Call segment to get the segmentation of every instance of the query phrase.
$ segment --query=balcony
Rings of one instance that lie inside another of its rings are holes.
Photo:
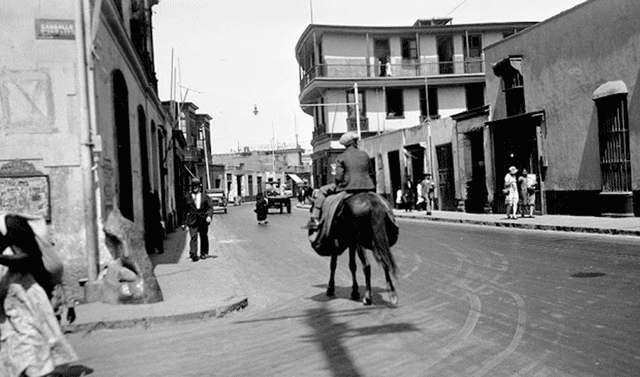
[[[426,76],[430,77],[442,75],[455,75],[478,74],[484,73],[484,60],[480,59],[471,59],[464,61],[424,63],[419,63],[411,61],[398,64],[391,64],[387,66],[383,64],[367,64],[363,61],[362,63],[330,63],[317,65],[310,68],[304,73],[300,83],[300,90],[304,89],[310,82],[317,78],[332,78],[351,79],[378,78],[382,79],[390,77],[421,77]]]
[[[200,162],[204,161],[204,150],[196,147],[191,146],[183,149],[184,159],[185,161],[190,162]]]

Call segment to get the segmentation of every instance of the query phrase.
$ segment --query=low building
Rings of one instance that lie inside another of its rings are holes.
[[[634,0],[618,0],[614,4],[606,0],[590,0],[523,31],[486,47],[487,99],[492,111],[481,145],[491,164],[487,170],[488,189],[496,210],[502,211],[500,194],[507,168],[512,165],[536,175],[541,195],[537,195],[536,211],[550,214],[631,216],[640,214],[640,107],[638,92],[640,49],[640,24],[631,15],[640,15],[640,3]]]

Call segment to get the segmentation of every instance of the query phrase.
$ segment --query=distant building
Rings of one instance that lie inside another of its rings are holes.
[[[311,184],[311,168],[308,157],[302,148],[293,148],[270,150],[252,150],[246,146],[242,152],[217,154],[212,155],[212,161],[216,164],[225,166],[225,188],[230,201],[237,197],[247,200],[252,200],[262,189],[263,184],[271,180],[283,183],[290,183],[291,188],[294,189],[306,181]]]
[[[485,82],[484,47],[535,24],[530,22],[518,23],[493,23],[454,25],[449,17],[444,19],[419,20],[412,26],[389,27],[310,25],[302,34],[296,46],[296,55],[300,68],[300,91],[299,100],[303,110],[314,118],[314,129],[311,143],[313,147],[312,161],[315,181],[320,185],[330,182],[335,158],[343,148],[337,143],[343,132],[360,130],[363,138],[418,125],[429,119],[444,117],[485,105]],[[353,84],[357,84],[357,97],[360,123],[358,128],[356,109],[356,89]]]
[[[487,85],[487,99],[492,108],[492,114],[484,133],[484,139],[475,145],[486,155],[489,196],[497,210],[502,210],[500,194],[507,168],[512,165],[536,175],[541,196],[537,195],[536,209],[542,213],[557,214],[629,216],[640,215],[640,104],[637,84],[640,79],[640,23],[632,15],[640,15],[640,3],[636,0],[617,0],[614,5],[608,0],[589,0],[515,35],[486,47]]]

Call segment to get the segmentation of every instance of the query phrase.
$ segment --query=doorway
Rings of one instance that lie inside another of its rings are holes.
[[[390,54],[389,39],[374,39],[374,58],[376,59],[375,64],[377,68],[376,71],[376,75],[381,77],[388,76],[390,72],[387,72],[386,67],[386,63],[390,63]]]
[[[133,177],[131,165],[131,144],[129,114],[128,91],[126,81],[121,71],[115,70],[112,77],[113,87],[113,103],[115,126],[115,152],[117,163],[117,171],[116,194],[119,208],[122,215],[129,220],[134,221],[133,200]]]
[[[457,205],[455,195],[455,187],[453,163],[452,143],[441,145],[436,147],[436,152],[438,167],[438,176],[439,192],[441,207],[442,210],[449,211],[454,211],[457,209]]]
[[[454,52],[453,37],[450,35],[441,35],[436,37],[437,49],[439,65],[439,74],[450,74],[454,73],[454,66],[453,62],[454,58]]]
[[[392,197],[395,203],[397,192],[402,186],[401,175],[401,168],[400,164],[399,151],[397,150],[395,151],[388,152],[389,169],[391,189],[392,193]]]

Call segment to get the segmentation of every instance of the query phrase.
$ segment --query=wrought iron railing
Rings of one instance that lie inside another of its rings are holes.
[[[463,61],[437,62],[429,63],[418,63],[414,61],[408,61],[397,64],[380,64],[382,63],[368,64],[366,62],[344,63],[330,63],[322,64],[311,67],[304,73],[300,83],[301,89],[307,86],[310,82],[319,77],[326,78],[351,78],[355,79],[364,78],[412,77],[449,75],[459,75],[485,73],[484,60],[480,59],[470,59]]]

